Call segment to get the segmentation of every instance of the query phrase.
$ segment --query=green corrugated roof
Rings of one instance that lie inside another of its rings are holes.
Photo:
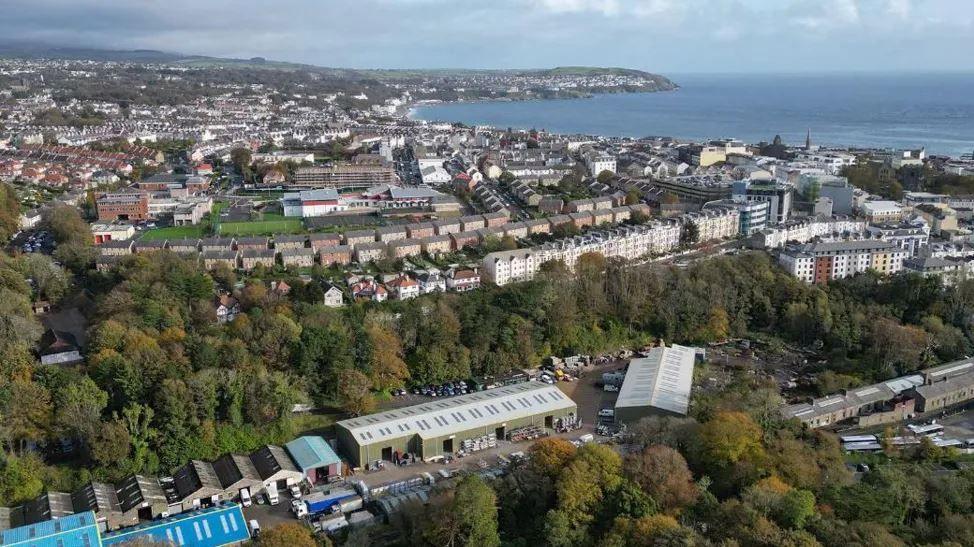
[[[339,463],[341,460],[323,438],[319,436],[302,436],[286,444],[285,447],[298,467],[303,472],[313,469],[324,467],[334,464]]]

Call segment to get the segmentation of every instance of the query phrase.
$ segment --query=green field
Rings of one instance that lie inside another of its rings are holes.
[[[218,231],[222,236],[251,235],[265,235],[295,233],[300,233],[304,231],[303,225],[300,219],[295,218],[291,219],[276,218],[256,221],[232,222],[220,223]]]
[[[203,237],[203,229],[202,225],[192,225],[190,226],[176,226],[152,229],[145,232],[140,239],[147,240],[159,240],[168,239],[170,240],[188,238]]]

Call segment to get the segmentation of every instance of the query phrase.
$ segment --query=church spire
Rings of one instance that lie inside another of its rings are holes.
[[[805,144],[805,149],[807,150],[811,150],[812,146],[810,132],[810,127],[807,131],[807,134]]]

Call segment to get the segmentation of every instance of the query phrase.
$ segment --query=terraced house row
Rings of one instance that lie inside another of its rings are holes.
[[[483,259],[483,270],[486,279],[498,285],[532,280],[545,262],[562,261],[570,270],[574,268],[580,256],[587,253],[598,253],[605,257],[616,257],[628,260],[635,260],[651,255],[665,254],[679,247],[681,233],[685,224],[691,222],[697,226],[700,241],[719,240],[737,236],[739,232],[739,212],[735,207],[709,209],[664,221],[656,221],[641,225],[621,226],[591,232],[587,234],[559,240],[530,248],[490,253]]]

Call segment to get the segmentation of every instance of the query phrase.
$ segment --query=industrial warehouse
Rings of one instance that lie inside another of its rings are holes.
[[[686,416],[688,411],[694,368],[699,350],[693,347],[681,346],[675,344],[668,348],[664,346],[653,348],[646,357],[631,359],[615,405],[614,417],[617,422],[632,423],[650,415]]]
[[[904,421],[924,413],[941,412],[950,407],[966,404],[974,400],[974,357],[922,370],[916,373],[879,383],[851,389],[827,396],[782,407],[782,413],[787,418],[795,418],[812,428],[825,427],[840,423],[846,423],[860,427],[870,427]]]
[[[522,430],[536,430],[541,431],[573,428],[577,421],[577,405],[557,388],[548,384],[529,382],[502,387],[442,400],[337,422],[336,427],[339,446],[354,467],[364,467],[377,460],[395,461],[410,454],[427,462],[503,439],[517,440]]]

